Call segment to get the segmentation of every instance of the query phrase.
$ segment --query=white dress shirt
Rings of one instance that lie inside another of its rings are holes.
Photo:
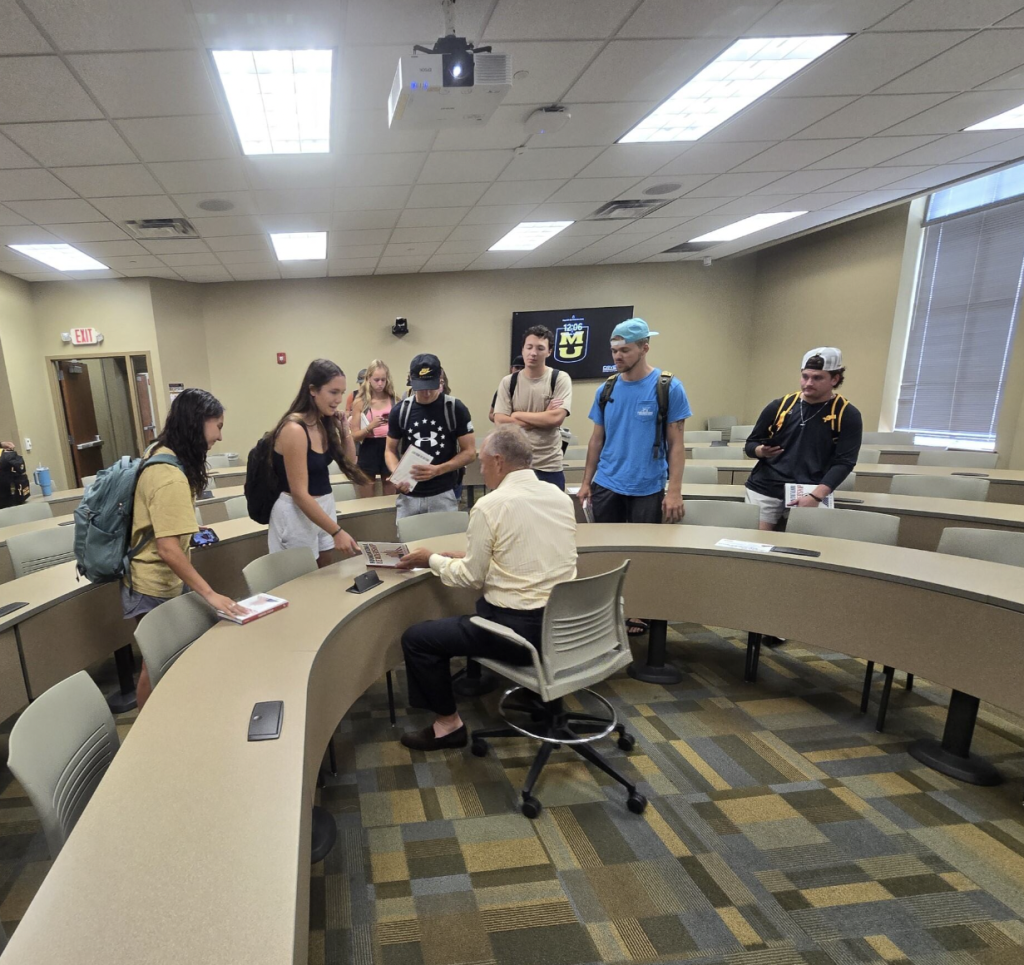
[[[471,513],[467,535],[467,551],[464,558],[452,559],[435,553],[430,556],[429,567],[448,586],[483,589],[484,598],[494,606],[518,610],[544,608],[554,584],[574,579],[576,575],[576,523],[572,498],[551,484],[539,480],[531,469],[510,472],[494,490],[477,501]]]

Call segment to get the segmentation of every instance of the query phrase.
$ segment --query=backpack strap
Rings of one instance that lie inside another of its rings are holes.
[[[606,406],[611,399],[613,390],[618,378],[617,373],[608,377],[605,382],[598,399],[598,404],[603,417]]]
[[[552,372],[550,380],[550,390],[553,396],[555,391],[557,380],[559,374],[559,370],[552,369],[551,372]]]
[[[655,460],[659,460],[663,455],[667,457],[668,446],[667,439],[667,434],[669,399],[670,386],[673,379],[673,373],[663,370],[660,375],[656,387],[656,396],[658,409],[655,436],[655,442],[652,455]]]
[[[445,420],[448,430],[454,436],[456,429],[456,412],[455,408],[456,398],[445,394],[444,399],[444,408]]]
[[[774,435],[775,431],[781,429],[785,419],[796,404],[800,396],[799,391],[785,396],[781,399],[774,421],[769,427],[768,433],[770,438]]]
[[[519,370],[511,374],[509,388],[510,408],[514,413],[514,395],[515,393],[519,375]]]
[[[833,400],[829,415],[823,418],[823,422],[831,423],[835,441],[841,430],[842,415],[849,403],[845,398],[837,394]]]

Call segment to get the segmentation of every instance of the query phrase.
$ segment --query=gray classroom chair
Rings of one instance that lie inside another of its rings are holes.
[[[696,466],[689,461],[684,465],[682,481],[685,486],[688,483],[692,485],[718,485],[718,469],[713,466]]]
[[[350,481],[332,484],[332,490],[336,503],[359,498],[354,486]]]
[[[690,459],[703,459],[721,461],[733,460],[738,461],[747,460],[742,447],[709,447],[692,448]]]
[[[9,537],[7,541],[7,545],[15,577],[18,578],[74,559],[74,546],[75,526],[55,527]]]
[[[862,444],[875,445],[881,444],[914,446],[914,432],[902,431],[900,432],[864,432],[862,435]]]
[[[949,527],[943,529],[937,549],[939,553],[967,557],[1021,567],[1024,567],[1024,533],[1020,533],[974,528]]]
[[[586,459],[588,446],[568,446],[563,455],[564,460],[572,460],[577,461]]]
[[[745,443],[747,439],[753,431],[754,425],[737,425],[730,428],[728,439],[731,444],[741,444]]]
[[[176,660],[195,640],[218,622],[216,613],[197,593],[189,592],[167,601],[145,615],[137,627],[134,635],[149,673],[150,681],[153,688]]]
[[[681,523],[689,525],[727,527],[758,530],[759,512],[755,505],[735,501],[690,499],[685,501],[685,514]]]
[[[0,509],[0,527],[4,527],[29,522],[52,518],[52,510],[50,504],[43,502],[27,502],[23,504]]]
[[[705,443],[722,441],[723,436],[723,432],[719,430],[709,431],[696,430],[694,431],[688,431],[684,430],[684,445],[695,443]]]
[[[858,451],[857,462],[864,464],[879,464],[881,461],[881,450],[876,448],[862,448]]]
[[[857,510],[792,507],[785,532],[876,543],[893,546],[897,545],[900,521],[900,517],[894,515]]]
[[[893,477],[890,486],[890,494],[979,501],[986,501],[988,496],[989,479],[965,476],[934,476],[901,474]]]
[[[229,520],[248,517],[248,510],[245,496],[234,496],[224,502],[224,506]]]
[[[268,592],[290,581],[317,569],[317,557],[309,547],[299,547],[265,555],[252,561],[243,568],[242,573],[250,595]]]
[[[850,472],[846,478],[839,485],[835,491],[848,491],[855,490],[856,486],[856,472]]]
[[[226,454],[221,454],[209,454],[207,457],[207,466],[211,469],[220,469],[229,468],[231,465],[229,456]]]
[[[96,475],[91,475],[82,477],[81,484],[83,489],[87,489],[96,479]]]
[[[106,701],[86,671],[79,671],[50,688],[33,701],[21,714],[10,733],[8,767],[25,790],[42,824],[51,858],[56,858],[118,750],[119,741],[114,720]]]
[[[725,415],[727,416],[716,416],[708,417],[707,422],[707,430],[729,430],[739,422],[736,416]]]
[[[532,665],[520,666],[482,657],[479,662],[519,685],[499,700],[498,712],[508,726],[474,730],[471,736],[472,753],[480,758],[488,753],[487,738],[528,736],[542,742],[521,792],[523,815],[536,819],[542,804],[532,794],[535,783],[554,749],[563,744],[628,789],[628,810],[640,815],[648,803],[633,783],[590,745],[616,731],[620,749],[632,750],[635,740],[618,720],[615,709],[604,697],[590,689],[631,663],[632,658],[624,620],[623,587],[629,560],[611,572],[554,585],[545,608],[541,642],[538,648],[502,624],[471,616],[473,624],[525,647],[532,656]],[[584,691],[601,703],[606,716],[588,715],[563,706],[563,698]],[[510,720],[505,710],[525,712]]]
[[[958,467],[976,469],[995,469],[998,455],[992,452],[939,450],[922,449],[917,464],[921,466]]]
[[[437,512],[405,517],[397,521],[398,535],[399,541],[404,543],[419,540],[467,532],[470,513],[462,512]]]

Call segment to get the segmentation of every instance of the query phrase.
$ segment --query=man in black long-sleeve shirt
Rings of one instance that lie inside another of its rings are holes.
[[[745,454],[758,460],[746,483],[746,501],[759,506],[761,530],[774,530],[789,510],[784,498],[785,483],[815,484],[813,488],[792,505],[814,507],[839,486],[856,465],[862,437],[862,419],[859,411],[835,391],[843,382],[845,372],[840,349],[822,346],[804,354],[801,367],[801,391],[774,400],[763,409],[745,445]]]

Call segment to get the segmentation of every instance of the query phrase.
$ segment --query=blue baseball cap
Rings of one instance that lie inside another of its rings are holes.
[[[619,323],[613,330],[611,340],[621,339],[626,342],[634,342],[660,334],[649,330],[648,324],[642,318],[631,318]]]

